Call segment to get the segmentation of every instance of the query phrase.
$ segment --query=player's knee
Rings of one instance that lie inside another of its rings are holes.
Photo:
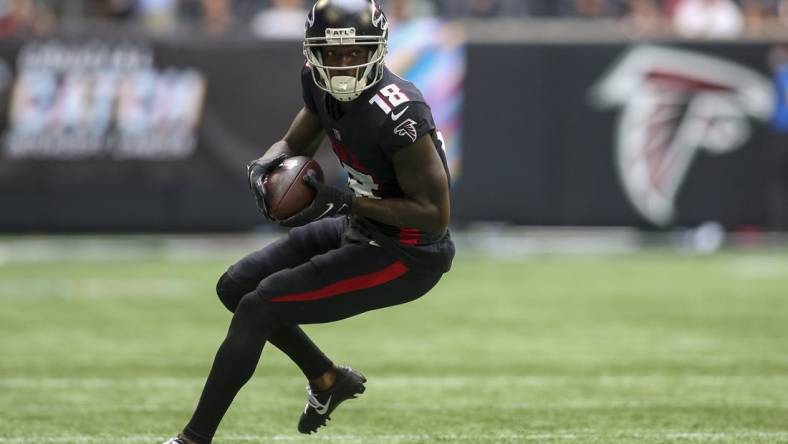
[[[240,283],[232,278],[225,272],[219,279],[216,285],[216,292],[218,297],[222,303],[229,311],[234,312],[240,301],[250,290]]]
[[[253,291],[243,296],[238,303],[235,312],[235,317],[249,320],[259,327],[264,327],[269,329],[273,329],[277,327],[276,323],[276,319],[271,303],[267,300],[261,297],[257,291]]]

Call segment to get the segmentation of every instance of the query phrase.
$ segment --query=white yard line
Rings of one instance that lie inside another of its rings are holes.
[[[489,387],[576,385],[585,384],[593,384],[617,387],[622,386],[653,386],[674,385],[709,386],[713,387],[745,384],[752,385],[788,385],[788,375],[760,376],[686,376],[636,375],[606,376],[597,377],[589,376],[471,376],[425,376],[411,377],[389,376],[377,376],[370,378],[369,387],[397,388],[404,387],[461,388],[470,385]],[[82,378],[16,377],[12,378],[0,378],[0,388],[46,388],[50,389],[65,388],[156,388],[185,387],[202,384],[205,377],[170,377],[166,378],[154,377]],[[264,379],[278,384],[303,383],[303,378],[265,375]]]
[[[403,403],[379,402],[349,405],[345,409],[361,411],[372,409],[377,411],[398,412],[443,412],[454,411],[463,412],[475,410],[506,412],[525,411],[537,412],[546,411],[569,411],[573,410],[616,409],[623,410],[678,409],[723,408],[733,409],[752,408],[788,410],[788,402],[776,400],[753,399],[725,401],[711,399],[707,400],[675,401],[666,400],[638,401],[619,399],[592,401],[581,399],[566,399],[557,401],[526,403],[519,402],[509,403],[497,401],[477,401],[469,402],[463,401],[438,403],[434,401],[427,403]],[[160,401],[133,405],[115,404],[110,407],[103,405],[92,405],[88,407],[80,407],[80,413],[122,413],[162,411],[172,410],[172,401]],[[74,402],[48,401],[46,402],[27,402],[19,410],[24,413],[33,411],[38,412],[47,410],[52,412],[69,411],[73,408]],[[282,410],[278,404],[264,407],[256,407],[255,410],[261,412]]]
[[[532,441],[559,440],[574,441],[580,439],[606,438],[611,439],[664,439],[698,441],[714,441],[736,439],[755,439],[780,440],[788,438],[788,432],[738,431],[722,432],[686,432],[680,431],[624,432],[601,433],[589,431],[581,431],[575,432],[568,431],[552,433],[493,433],[461,434],[399,434],[377,435],[326,435],[307,438],[293,435],[265,435],[223,436],[217,437],[223,442],[253,442],[257,443],[276,442],[344,442],[349,443],[412,442],[438,440],[453,442],[508,441]],[[67,436],[13,437],[0,437],[0,444],[39,444],[43,443],[86,444],[111,442],[116,443],[158,443],[166,437],[149,435],[121,436],[103,435],[99,436],[83,435],[65,435]]]
[[[788,389],[788,376],[710,376],[670,377],[625,375],[618,378],[611,376],[600,377],[534,376],[510,377],[500,376],[485,378],[450,376],[408,378],[398,377],[374,377],[368,383],[368,387],[380,393],[404,388],[441,390],[466,387],[473,384],[483,394],[506,388],[511,394],[508,399],[494,402],[482,397],[475,401],[453,400],[449,393],[446,402],[411,402],[406,398],[401,398],[404,402],[366,403],[364,407],[351,405],[348,409],[367,408],[371,405],[376,409],[391,411],[441,411],[473,409],[491,409],[503,411],[610,409],[695,408],[763,408],[788,410],[788,398],[778,395]],[[0,378],[0,389],[23,396],[30,391],[48,390],[52,396],[44,403],[28,401],[25,407],[58,409],[64,406],[59,399],[61,393],[79,390],[86,396],[100,396],[102,390],[141,391],[151,393],[146,404],[136,406],[144,411],[161,409],[166,405],[156,401],[161,389],[181,389],[198,390],[204,382],[204,377],[180,378],[27,378]],[[655,387],[686,387],[708,393],[700,399],[676,399],[667,395],[640,400],[614,393],[603,399],[588,399],[576,394],[549,401],[530,398],[528,388],[603,385],[610,388]],[[757,394],[725,396],[726,390],[742,384],[757,385],[777,391],[775,396],[762,397]],[[267,383],[282,387],[302,386],[304,382],[301,377],[266,377]],[[110,407],[114,411],[135,411],[135,406],[120,404]],[[96,410],[105,410],[107,406],[95,405]]]
[[[752,256],[748,257],[742,257],[733,259],[730,264],[733,272],[736,277],[744,279],[776,279],[788,276],[788,261],[785,257],[777,256]]]
[[[0,280],[0,298],[47,298],[58,297],[79,299],[88,298],[105,298],[123,296],[166,297],[185,298],[198,291],[207,291],[192,279],[185,278],[109,277],[87,277],[39,278],[35,280],[5,277]]]

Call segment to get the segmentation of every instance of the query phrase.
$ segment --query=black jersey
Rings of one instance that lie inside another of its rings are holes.
[[[449,178],[449,174],[442,138],[436,129],[432,114],[421,93],[412,83],[395,75],[385,67],[382,79],[350,103],[346,112],[341,109],[338,101],[315,85],[309,67],[305,66],[302,72],[302,84],[305,106],[318,115],[333,150],[348,175],[348,184],[357,196],[380,199],[403,197],[403,192],[396,178],[392,158],[398,150],[412,144],[419,138],[425,135],[431,136]],[[395,243],[402,250],[401,246],[424,246],[436,244],[448,239],[448,235],[431,238],[417,228],[397,227],[360,217],[353,217],[355,227],[364,232],[370,232],[370,237],[388,244]]]

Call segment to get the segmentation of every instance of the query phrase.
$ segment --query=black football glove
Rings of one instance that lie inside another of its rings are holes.
[[[265,191],[263,185],[263,180],[265,176],[281,165],[284,160],[288,157],[286,154],[280,154],[269,160],[256,159],[247,165],[248,180],[250,189],[256,200],[257,206],[264,216],[270,220],[274,219],[269,215],[265,199]]]
[[[279,222],[280,225],[286,227],[298,227],[323,218],[346,214],[351,211],[352,202],[354,194],[348,190],[341,190],[324,184],[318,181],[311,173],[304,177],[304,181],[316,191],[315,197],[312,203],[300,212],[290,217]]]

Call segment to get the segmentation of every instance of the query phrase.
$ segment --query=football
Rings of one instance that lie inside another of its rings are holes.
[[[270,216],[276,220],[282,220],[294,215],[309,205],[315,197],[315,190],[303,181],[306,174],[313,174],[319,182],[323,182],[323,173],[321,168],[315,160],[305,156],[295,156],[286,159],[283,163],[264,178],[263,183],[267,208]]]

